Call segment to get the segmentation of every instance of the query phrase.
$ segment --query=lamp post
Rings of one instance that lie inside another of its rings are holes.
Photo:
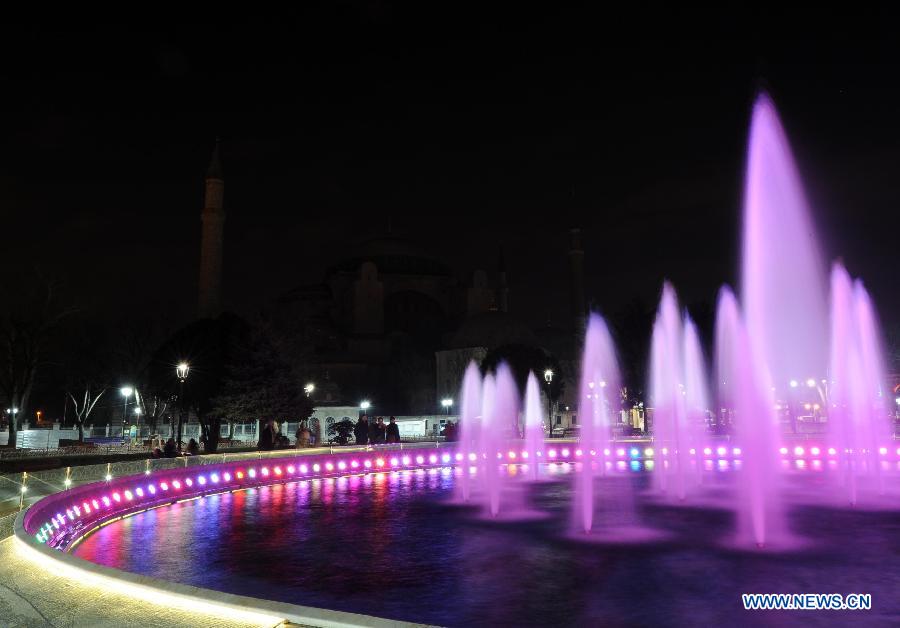
[[[547,385],[548,413],[549,437],[553,438],[553,428],[554,430],[552,411],[551,388],[552,381],[554,374],[551,369],[546,369],[544,372],[544,378]]]
[[[142,410],[140,405],[136,405],[134,410],[136,429],[137,438],[140,442],[141,437],[140,418],[142,414]],[[136,397],[136,404],[140,403]]]
[[[445,410],[445,412],[449,417],[450,409],[454,403],[452,398],[445,398],[441,400],[441,404]]]
[[[307,397],[310,397],[311,393],[315,390],[315,385],[312,383],[308,383],[304,388]]]
[[[371,403],[367,400],[363,400],[360,404],[360,409],[364,411],[366,411],[371,407]]]
[[[176,376],[178,377],[180,389],[179,396],[179,405],[180,405],[178,421],[178,427],[176,437],[176,446],[180,449],[182,437],[184,406],[184,385],[189,373],[190,366],[185,362],[180,362],[176,368]]]
[[[129,399],[133,392],[133,388],[129,386],[125,386],[120,389],[120,394],[124,397],[123,416],[123,432],[122,437],[124,441],[125,435],[125,428],[127,424],[127,410]]]

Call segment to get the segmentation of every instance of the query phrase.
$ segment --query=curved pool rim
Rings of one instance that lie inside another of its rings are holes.
[[[145,511],[220,493],[242,491],[262,486],[361,474],[453,466],[458,463],[455,448],[428,443],[421,445],[301,455],[296,452],[276,457],[189,466],[121,477],[102,482],[96,482],[49,495],[19,513],[14,524],[15,541],[31,560],[68,578],[114,589],[153,604],[176,607],[185,611],[239,617],[254,623],[275,625],[285,620],[305,625],[339,628],[349,626],[412,627],[418,624],[341,611],[304,606],[229,593],[168,581],[93,563],[69,553],[79,542],[101,527]],[[45,543],[38,539],[39,533],[48,538]],[[167,491],[160,490],[163,483],[168,485]],[[48,525],[53,533],[45,532]],[[101,506],[92,508],[94,502]]]

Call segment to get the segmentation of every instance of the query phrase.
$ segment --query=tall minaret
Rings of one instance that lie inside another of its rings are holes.
[[[583,341],[585,330],[587,313],[585,305],[583,259],[584,261],[584,252],[581,246],[581,230],[573,227],[570,231],[571,240],[569,254],[571,281],[571,301],[575,338],[578,347]]]
[[[222,311],[223,234],[225,217],[223,205],[224,187],[224,179],[220,154],[220,144],[218,137],[206,176],[204,205],[201,215],[202,230],[201,239],[201,250],[199,276],[199,291],[198,314],[199,318],[214,318]]]

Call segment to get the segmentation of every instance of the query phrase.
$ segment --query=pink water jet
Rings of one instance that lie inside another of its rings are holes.
[[[576,480],[576,519],[582,531],[589,533],[593,526],[595,495],[594,490],[594,473],[605,474],[607,457],[605,452],[610,450],[612,418],[619,409],[620,403],[619,395],[620,385],[619,372],[614,344],[604,319],[593,313],[588,322],[585,339],[579,392],[581,421],[579,441],[582,451],[594,451],[593,463],[590,457],[582,461]]]

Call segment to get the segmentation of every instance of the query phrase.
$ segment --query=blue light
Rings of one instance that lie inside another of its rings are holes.
[[[636,472],[640,471],[641,466],[639,461],[631,461],[630,466],[632,471]]]
[[[638,449],[636,448],[632,448],[630,451],[630,455],[633,457],[638,457],[640,453]]]

